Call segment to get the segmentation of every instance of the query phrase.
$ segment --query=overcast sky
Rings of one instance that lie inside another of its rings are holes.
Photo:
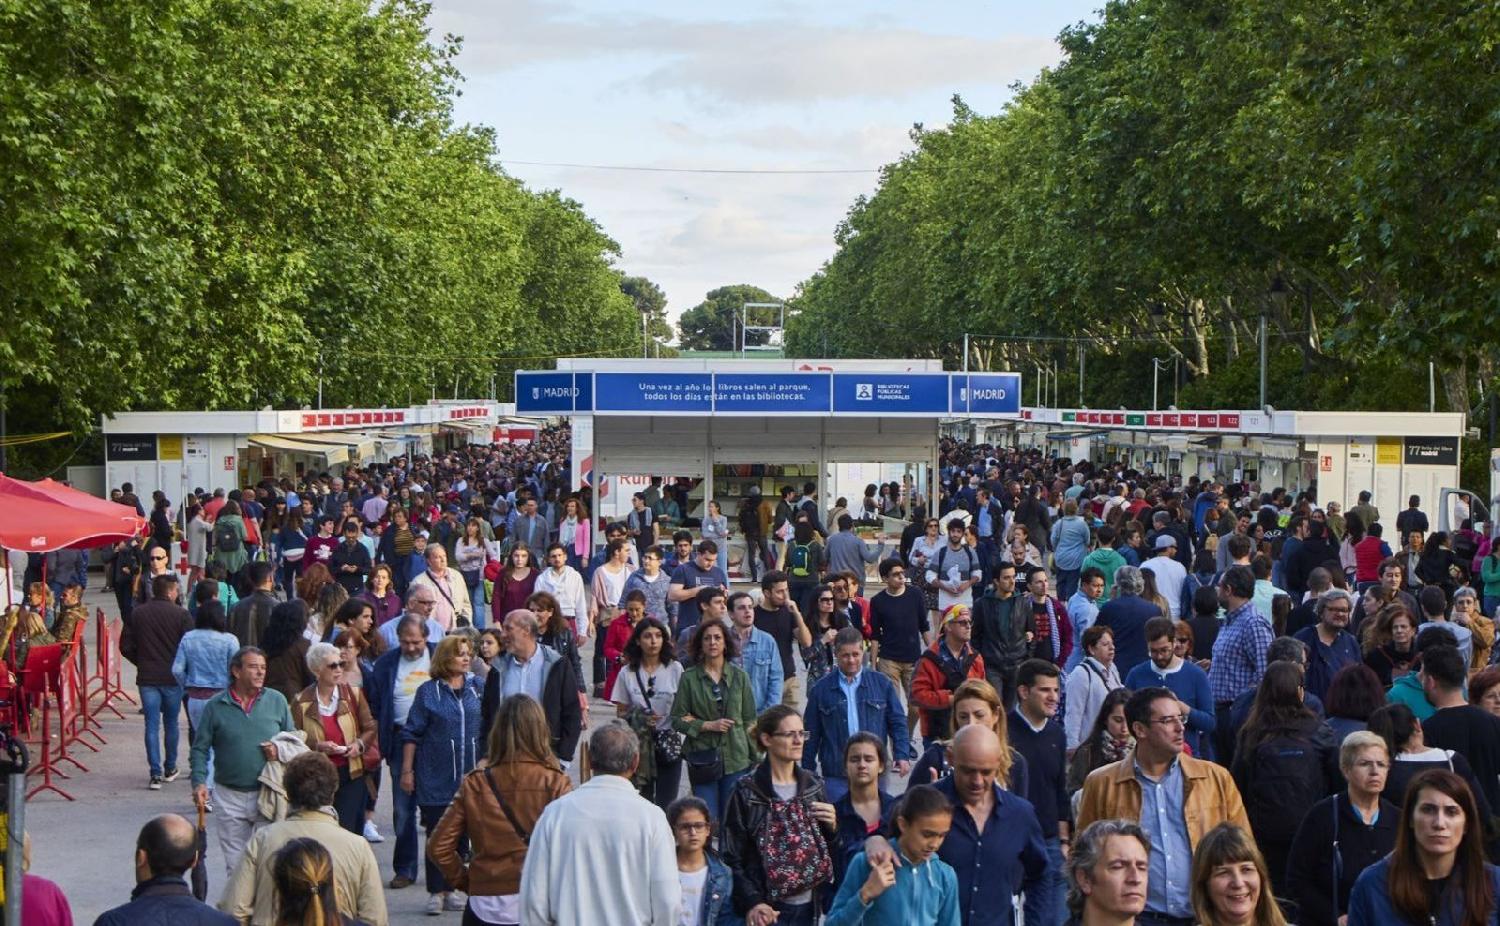
[[[674,317],[719,284],[752,283],[785,298],[833,253],[833,231],[857,196],[874,191],[878,168],[908,149],[911,125],[941,126],[948,120],[955,92],[980,113],[996,112],[1010,94],[1009,84],[1030,79],[1060,58],[1055,36],[1064,25],[1093,18],[1100,0],[903,2],[848,0],[732,4],[670,0],[543,2],[539,0],[434,0],[433,34],[454,33],[465,39],[458,65],[465,76],[457,117],[496,128],[506,169],[535,188],[557,188],[580,203],[622,245],[621,269],[651,278],[664,287]],[[756,175],[638,172],[521,165],[517,161],[680,168],[776,170],[866,170],[852,174]]]

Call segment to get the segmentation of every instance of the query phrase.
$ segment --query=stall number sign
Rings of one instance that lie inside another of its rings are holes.
[[[223,468],[227,471],[233,471],[235,467],[235,457],[232,455],[227,455],[223,458],[224,462]]]
[[[1331,454],[1324,454],[1319,456],[1320,466],[1320,471],[1326,473],[1332,472],[1333,468],[1333,458]]]

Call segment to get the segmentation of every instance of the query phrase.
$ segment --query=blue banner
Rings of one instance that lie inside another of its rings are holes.
[[[591,372],[580,372],[574,374],[575,395],[575,411],[582,413],[591,413],[594,408],[594,388],[593,379],[595,374]]]
[[[715,374],[714,379],[714,413],[719,414],[795,414],[828,415],[831,407],[831,387],[829,373],[760,373],[756,374]]]
[[[926,374],[834,373],[833,378],[833,410],[837,413],[871,415],[949,415],[949,377],[947,373]]]
[[[515,391],[517,414],[550,413],[570,413],[576,410],[588,411],[587,407],[575,403],[576,392],[573,372],[516,372]]]
[[[1015,416],[1021,413],[1020,375],[1013,373],[985,373],[981,374],[956,375],[952,378],[957,388],[966,379],[967,383],[954,393],[963,399],[962,404],[955,398],[953,412],[976,415]]]
[[[711,414],[712,375],[707,373],[642,372],[638,373],[599,372],[594,374],[594,411],[601,413],[675,414]]]

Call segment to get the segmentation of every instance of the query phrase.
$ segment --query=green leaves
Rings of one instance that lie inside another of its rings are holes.
[[[453,125],[455,40],[429,41],[426,4],[404,0],[119,0],[97,5],[61,0],[0,0],[0,276],[0,383],[13,411],[12,429],[28,418],[86,429],[102,414],[129,408],[295,406],[315,401],[320,367],[329,404],[392,404],[428,395],[433,382],[473,395],[529,357],[533,367],[558,354],[629,351],[639,323],[610,266],[617,248],[576,205],[556,194],[531,192],[499,170],[493,132]]]

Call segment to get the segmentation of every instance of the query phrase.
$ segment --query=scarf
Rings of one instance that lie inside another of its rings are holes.
[[[1100,737],[1100,755],[1102,760],[1101,765],[1120,761],[1133,749],[1134,743],[1133,738],[1128,736],[1123,740],[1117,741],[1106,733]]]
[[[1060,657],[1060,642],[1057,618],[1054,601],[1050,596],[1043,599],[1048,622],[1047,633],[1050,644],[1052,662],[1057,663]],[[1028,600],[1034,604],[1035,598],[1028,594]]]

